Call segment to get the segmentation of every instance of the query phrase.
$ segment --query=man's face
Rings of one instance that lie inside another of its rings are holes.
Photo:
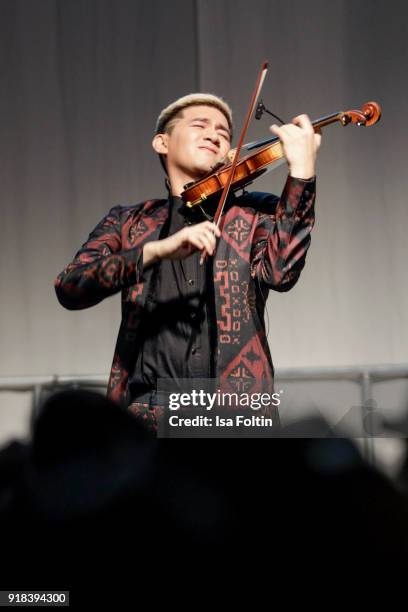
[[[182,115],[176,122],[170,134],[166,134],[167,158],[168,172],[173,169],[195,178],[199,178],[211,171],[214,166],[224,159],[230,148],[230,131],[227,120],[223,113],[215,107],[201,105],[189,107],[183,110]]]

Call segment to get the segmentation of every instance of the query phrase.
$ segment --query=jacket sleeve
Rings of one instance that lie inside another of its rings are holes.
[[[309,180],[297,179],[289,176],[280,199],[275,196],[270,196],[269,208],[272,213],[259,212],[253,239],[251,255],[251,277],[256,277],[269,288],[280,292],[287,291],[295,285],[305,264],[306,254],[311,242],[310,234],[314,224],[315,178]]]
[[[88,239],[77,253],[73,260],[57,277],[54,284],[58,300],[66,308],[71,310],[87,308],[118,292],[123,288],[140,282],[143,272],[143,248],[137,247],[122,251],[120,205],[111,209],[108,213],[90,234]]]

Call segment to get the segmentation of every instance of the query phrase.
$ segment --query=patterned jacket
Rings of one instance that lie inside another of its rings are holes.
[[[287,291],[295,285],[304,266],[314,220],[315,180],[306,181],[288,177],[281,197],[259,192],[246,193],[232,199],[223,215],[220,228],[222,232],[213,260],[214,293],[217,331],[217,345],[215,359],[215,373],[224,390],[249,393],[261,390],[273,391],[274,370],[265,332],[264,311],[268,290]],[[117,402],[128,404],[127,378],[133,369],[138,349],[138,331],[154,306],[154,284],[152,280],[157,263],[143,271],[143,246],[146,242],[159,239],[169,212],[169,200],[156,199],[129,206],[113,207],[92,232],[73,260],[55,279],[55,288],[60,304],[69,309],[81,309],[90,307],[118,292],[122,291],[122,317],[108,385],[108,395]]]

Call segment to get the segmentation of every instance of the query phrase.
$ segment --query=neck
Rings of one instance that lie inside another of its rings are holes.
[[[168,173],[168,178],[170,186],[171,195],[176,196],[180,196],[185,189],[185,185],[192,182],[199,180],[200,176],[194,175],[191,173],[183,172],[179,170],[175,171],[175,170],[169,168]]]

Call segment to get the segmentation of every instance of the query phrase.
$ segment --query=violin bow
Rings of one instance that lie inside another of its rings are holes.
[[[222,193],[214,218],[214,223],[219,227],[220,220],[224,207],[232,182],[234,176],[235,170],[246,133],[256,105],[265,79],[268,68],[268,63],[264,62],[261,67],[252,96],[246,118],[233,159],[229,174]],[[200,265],[205,261],[206,255],[205,251],[203,251],[200,260]]]

